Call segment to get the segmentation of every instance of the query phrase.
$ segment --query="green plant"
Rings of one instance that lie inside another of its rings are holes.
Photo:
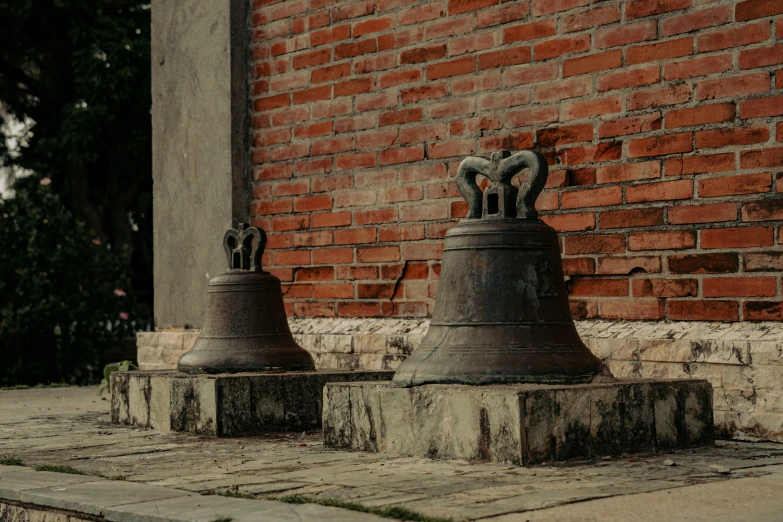
[[[125,291],[130,284],[122,254],[108,248],[100,241],[62,205],[59,197],[52,192],[46,179],[30,176],[16,181],[14,198],[0,200],[0,386],[60,382],[79,384],[93,383],[99,381],[102,352],[122,337],[134,331],[134,304]]]
[[[116,371],[121,371],[138,370],[138,367],[131,361],[126,360],[121,362],[110,363],[105,366],[103,372],[103,378],[99,386],[99,395],[103,395],[105,391],[111,392],[110,374]]]
[[[258,497],[252,493],[240,491],[236,485],[226,489],[218,492],[217,494],[223,496],[234,498],[254,499]]]
[[[103,477],[103,474],[93,471],[86,471],[78,469],[66,464],[43,464],[39,465],[34,465],[34,471],[44,471],[68,474],[81,475],[96,476]]]
[[[23,460],[20,457],[12,455],[2,455],[0,458],[0,465],[11,466],[24,466],[25,464]]]

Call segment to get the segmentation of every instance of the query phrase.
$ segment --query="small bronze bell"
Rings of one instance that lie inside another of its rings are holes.
[[[547,179],[548,169],[543,155],[532,151],[524,151],[511,155],[507,152],[492,154],[491,161],[476,157],[466,158],[459,166],[456,183],[470,207],[467,217],[445,235],[441,275],[433,317],[428,331],[419,348],[398,367],[393,379],[398,385],[411,386],[433,383],[485,384],[506,383],[568,384],[589,382],[600,370],[600,362],[581,341],[570,314],[556,230],[538,220],[534,204]],[[531,172],[519,190],[511,184],[512,178],[526,166]],[[493,183],[482,194],[476,182],[477,173],[486,176]]]
[[[200,335],[192,349],[180,357],[177,370],[190,373],[229,373],[277,370],[314,370],[313,357],[295,342],[291,334],[286,316],[279,279],[261,268],[261,259],[267,241],[265,231],[240,224],[237,230],[230,229],[225,234],[223,244],[228,260],[229,271],[210,279],[205,314]]]

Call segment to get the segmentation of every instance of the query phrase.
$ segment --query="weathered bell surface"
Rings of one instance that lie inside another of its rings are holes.
[[[457,186],[469,205],[468,217],[446,233],[438,293],[430,327],[419,348],[400,365],[392,380],[399,385],[412,386],[433,383],[485,384],[504,383],[568,384],[589,382],[600,370],[600,362],[586,347],[578,335],[570,313],[561,262],[558,236],[554,229],[538,220],[534,204],[546,181],[548,170],[545,159],[537,152],[523,151],[512,155],[507,152],[492,154],[492,161],[476,157],[465,158],[458,169]],[[512,177],[528,166],[530,173],[518,191],[510,182]],[[486,176],[493,183],[482,194],[476,182],[477,173]]]
[[[237,230],[231,229],[226,232],[223,243],[228,260],[229,271],[210,279],[205,313],[200,335],[192,349],[180,358],[178,365],[180,371],[191,373],[223,373],[254,372],[276,370],[314,370],[313,357],[293,339],[287,321],[279,279],[261,268],[261,260],[267,239],[263,230],[240,224]]]

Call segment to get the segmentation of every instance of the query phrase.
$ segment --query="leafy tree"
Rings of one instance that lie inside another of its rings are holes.
[[[0,329],[0,385],[47,383],[51,382],[86,383],[99,381],[103,362],[101,357],[105,349],[132,330],[133,302],[126,293],[129,283],[122,253],[109,248],[70,213],[51,189],[49,178],[31,176],[17,180],[15,186],[15,197],[0,201]]]
[[[59,194],[63,203],[105,245],[110,245],[115,252],[125,252],[136,296],[151,301],[151,221],[150,18],[149,5],[135,0],[0,0],[0,106],[19,122],[30,118],[34,123],[28,141],[14,158],[7,153],[0,130],[0,164],[17,166],[53,180],[50,189]]]

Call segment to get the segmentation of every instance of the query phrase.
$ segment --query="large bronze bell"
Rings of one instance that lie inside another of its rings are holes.
[[[261,259],[267,240],[263,230],[240,224],[237,230],[230,229],[225,234],[223,244],[228,260],[229,271],[210,279],[203,325],[199,337],[192,349],[180,358],[178,365],[180,371],[191,373],[229,373],[277,370],[314,370],[314,362],[312,356],[295,342],[291,334],[286,316],[279,279],[261,268]]]
[[[548,169],[543,155],[532,151],[524,151],[511,155],[507,152],[492,154],[491,160],[470,156],[460,164],[455,182],[469,205],[468,217],[449,230],[445,237],[441,275],[434,313],[427,333],[418,349],[400,365],[392,380],[399,385],[412,386],[433,383],[459,383],[466,384],[521,383],[564,384],[589,382],[600,371],[601,363],[581,341],[570,314],[556,230],[538,220],[534,204],[547,179]],[[511,179],[526,166],[531,170],[519,190],[511,184]],[[486,176],[492,183],[482,194],[476,182],[477,173]]]

